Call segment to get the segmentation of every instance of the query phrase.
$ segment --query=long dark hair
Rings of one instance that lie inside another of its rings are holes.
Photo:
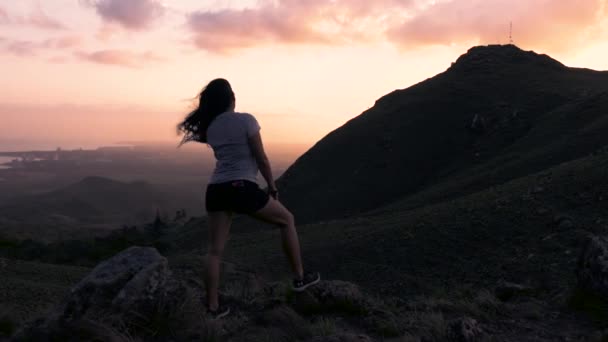
[[[184,135],[182,140],[179,146],[191,141],[203,143],[207,143],[207,130],[212,121],[219,115],[227,111],[235,99],[234,93],[228,81],[220,78],[212,81],[202,90],[198,97],[199,101],[198,107],[187,115],[185,119],[177,127],[179,133]]]

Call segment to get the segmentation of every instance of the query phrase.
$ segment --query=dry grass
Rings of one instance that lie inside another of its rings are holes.
[[[311,328],[311,332],[314,337],[330,336],[336,333],[338,329],[336,319],[328,317],[321,316],[312,323]]]

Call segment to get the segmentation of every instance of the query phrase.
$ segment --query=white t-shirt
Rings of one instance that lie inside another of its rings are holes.
[[[212,147],[217,163],[209,184],[214,184],[237,180],[248,180],[257,183],[258,166],[248,143],[248,138],[259,132],[260,127],[257,121],[253,115],[246,113],[226,112],[217,116],[212,122],[207,130],[207,142]]]

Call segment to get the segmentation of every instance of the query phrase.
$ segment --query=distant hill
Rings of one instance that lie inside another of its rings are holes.
[[[472,193],[586,155],[608,143],[608,73],[567,67],[548,56],[524,51],[512,45],[474,47],[461,57],[445,72],[407,89],[394,91],[378,100],[374,106],[327,136],[296,161],[279,180],[282,199],[302,223],[351,216],[415,194],[408,207],[416,207]],[[442,191],[424,193],[431,184]]]
[[[24,222],[31,222],[42,223],[48,220],[63,220],[67,222],[89,222],[93,223],[106,222],[118,222],[124,220],[137,218],[151,220],[154,216],[157,209],[166,209],[170,202],[165,194],[150,184],[143,182],[124,183],[101,177],[88,177],[79,182],[58,190],[43,194],[19,198],[0,208],[0,218]]]

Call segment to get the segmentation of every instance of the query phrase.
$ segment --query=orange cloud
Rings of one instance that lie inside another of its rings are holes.
[[[442,45],[464,42],[493,43],[507,43],[509,35],[509,23],[513,22],[513,34],[514,42],[519,45],[558,49],[575,46],[578,40],[584,39],[585,34],[600,22],[600,10],[606,0],[562,0],[558,1],[550,0],[451,0],[429,5],[414,16],[387,30],[387,36],[389,40],[403,47],[412,47],[437,44]]]
[[[368,40],[374,34],[374,30],[391,16],[393,10],[407,11],[415,4],[415,0],[380,0],[376,1],[360,0],[338,0],[334,1],[316,0],[303,1],[297,0],[281,0],[274,2],[262,0],[257,8],[237,9],[226,9],[218,11],[200,11],[192,13],[188,16],[187,26],[193,34],[192,41],[198,48],[216,52],[226,52],[238,49],[273,43],[300,44],[342,44],[351,42]]]
[[[135,30],[142,30],[150,27],[153,21],[162,16],[165,12],[165,8],[161,2],[157,0],[81,0],[82,3],[94,7],[99,15],[106,21],[117,23],[126,29]]]
[[[333,1],[317,0],[260,0],[257,7],[193,12],[188,16],[187,25],[192,34],[192,42],[198,48],[215,52],[228,52],[239,49],[271,44],[329,44],[334,45],[372,41],[388,41],[405,48],[415,48],[426,45],[448,45],[456,43],[507,43],[509,34],[509,22],[513,22],[515,43],[536,48],[563,49],[590,38],[608,15],[607,0],[440,0],[433,1],[427,0],[337,0]]]
[[[166,61],[166,59],[152,52],[136,53],[125,50],[99,50],[101,51],[89,52],[76,52],[75,55],[81,59],[84,60],[95,63],[107,65],[112,65],[132,68],[136,68],[140,67],[144,64],[151,62],[161,62]]]

